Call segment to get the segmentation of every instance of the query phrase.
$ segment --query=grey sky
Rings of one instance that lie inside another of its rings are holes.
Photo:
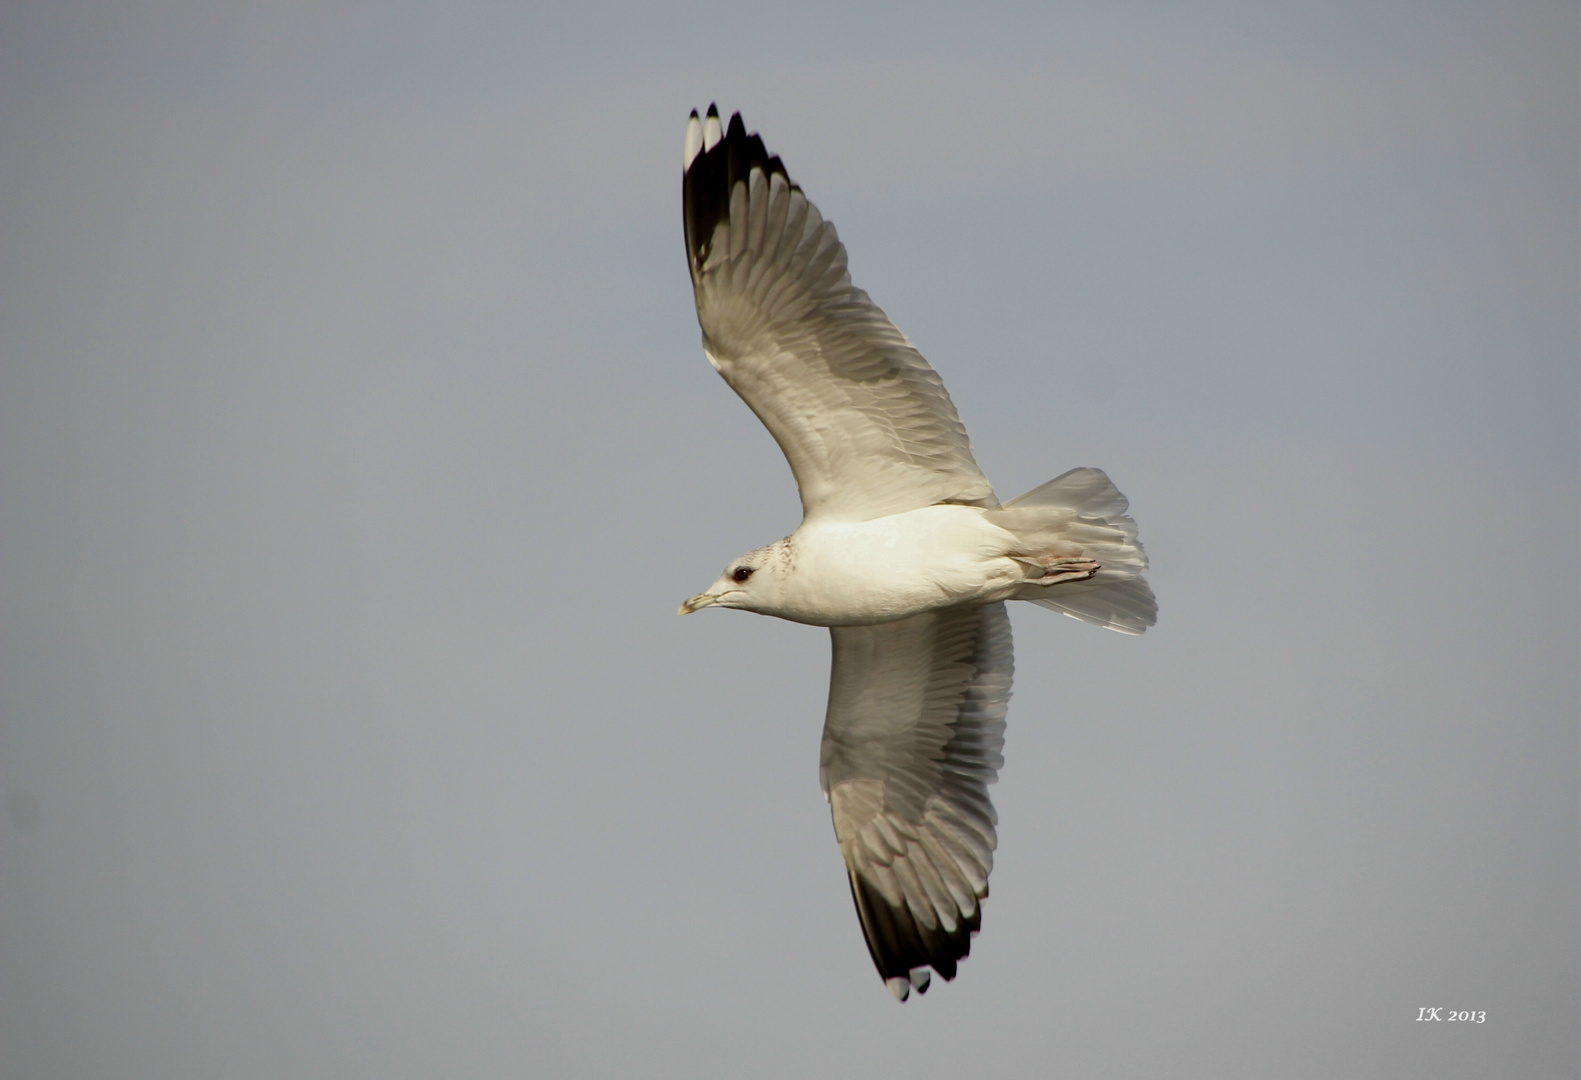
[[[1032,5],[956,15],[949,7],[473,4],[11,4],[0,12],[0,1070],[9,1079],[517,1076],[1561,1077],[1577,1066],[1578,17],[1573,4],[1146,5]],[[1002,497],[1081,464],[1103,467],[1129,497],[1154,566],[1160,625],[1133,640],[1020,604],[997,864],[979,938],[957,981],[896,1007],[866,958],[816,777],[828,635],[741,613],[672,614],[734,555],[795,527],[796,489],[773,441],[703,360],[684,263],[679,200],[683,120],[711,101],[743,113],[847,241],[853,275],[940,370]],[[1423,1005],[1487,1011],[1483,1025],[1415,1022]]]

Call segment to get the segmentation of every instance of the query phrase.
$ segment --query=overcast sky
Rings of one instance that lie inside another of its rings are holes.
[[[9,1080],[412,1077],[1573,1077],[1578,1058],[1578,14],[1574,3],[1260,4],[795,5],[75,3],[0,7],[0,1072]],[[828,634],[739,612],[673,613],[733,556],[794,529],[800,505],[778,448],[703,359],[681,243],[680,172],[685,116],[712,101],[743,114],[846,240],[853,275],[939,369],[1002,498],[1082,464],[1104,468],[1132,501],[1161,607],[1157,628],[1134,639],[1016,604],[1017,680],[999,785],[1000,847],[981,934],[955,982],[896,1006],[869,964],[817,781]],[[1486,1013],[1485,1023],[1417,1021],[1423,1007]]]

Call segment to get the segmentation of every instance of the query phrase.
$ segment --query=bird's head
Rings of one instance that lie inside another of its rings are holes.
[[[783,541],[749,552],[731,561],[720,576],[706,591],[688,599],[679,607],[678,614],[689,614],[705,607],[716,606],[762,612],[774,610],[789,565],[787,541]]]

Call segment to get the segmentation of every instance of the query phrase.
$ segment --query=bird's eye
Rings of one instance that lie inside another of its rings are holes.
[[[733,579],[737,582],[745,582],[754,573],[754,568],[745,566],[738,566],[732,573]]]

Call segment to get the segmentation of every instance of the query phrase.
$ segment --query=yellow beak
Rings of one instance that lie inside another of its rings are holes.
[[[706,592],[695,596],[682,603],[678,610],[677,615],[686,615],[716,603],[717,597]]]

